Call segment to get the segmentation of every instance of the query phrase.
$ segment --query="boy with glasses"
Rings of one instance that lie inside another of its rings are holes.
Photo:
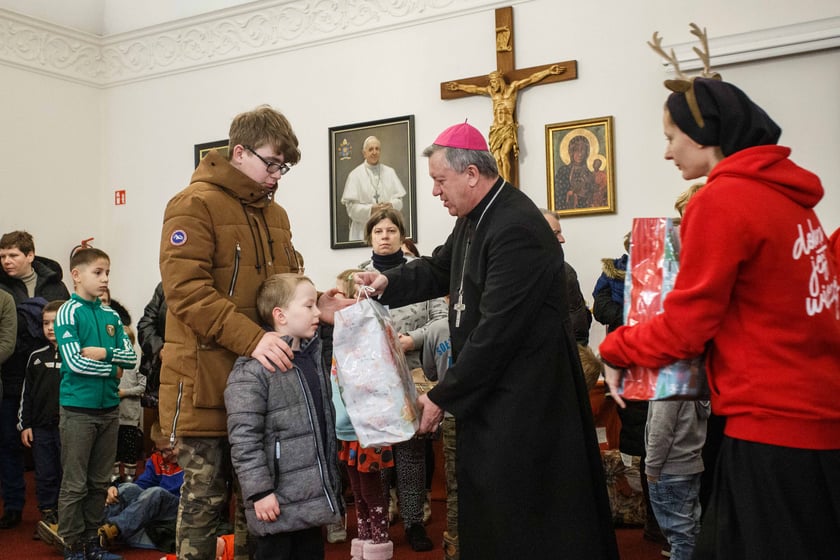
[[[181,501],[178,514],[177,553],[180,559],[213,558],[232,477],[223,390],[237,356],[252,356],[271,372],[290,369],[293,353],[277,332],[265,331],[258,321],[255,303],[258,288],[262,281],[275,273],[302,272],[303,266],[293,245],[289,219],[285,210],[273,200],[281,177],[301,158],[297,138],[286,116],[266,105],[236,116],[230,126],[228,157],[211,150],[193,173],[190,185],[172,198],[166,208],[161,240],[160,267],[168,313],[159,392],[160,423],[172,446],[178,443],[181,467],[185,470],[183,495],[191,498]],[[337,300],[331,291],[321,295],[318,304],[329,323],[337,306],[349,305],[353,300]],[[244,516],[238,514],[236,554],[246,556]]]

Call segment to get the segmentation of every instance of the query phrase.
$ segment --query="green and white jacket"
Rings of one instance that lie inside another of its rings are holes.
[[[120,400],[118,394],[119,380],[117,376],[118,368],[133,369],[137,361],[137,356],[117,313],[110,308],[102,305],[99,299],[91,302],[73,293],[70,299],[62,305],[56,316],[55,333],[62,360],[59,402],[61,406],[94,409],[104,409],[118,407]],[[84,357],[81,352],[85,347],[101,347],[106,349],[106,356],[103,362]]]

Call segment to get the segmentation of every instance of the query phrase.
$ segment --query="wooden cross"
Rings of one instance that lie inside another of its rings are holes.
[[[509,182],[518,187],[518,150],[517,131],[518,125],[515,115],[517,91],[534,84],[544,84],[577,79],[577,64],[575,60],[520,69],[515,69],[513,14],[511,6],[495,10],[496,28],[496,48],[497,70],[490,74],[441,83],[441,99],[447,100],[473,95],[483,95],[491,97],[493,102],[494,120],[489,136],[491,150],[498,164],[500,173]]]

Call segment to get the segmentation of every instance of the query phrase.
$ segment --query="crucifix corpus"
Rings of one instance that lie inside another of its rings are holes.
[[[515,69],[514,50],[513,17],[512,6],[495,9],[496,31],[496,51],[497,69],[490,74],[441,83],[441,99],[447,100],[473,95],[483,95],[491,98],[493,105],[493,122],[488,136],[490,149],[496,161],[501,175],[509,182],[518,187],[518,125],[515,114],[518,91],[534,84],[539,85],[562,81],[577,79],[577,62],[573,60],[551,64],[520,69]]]

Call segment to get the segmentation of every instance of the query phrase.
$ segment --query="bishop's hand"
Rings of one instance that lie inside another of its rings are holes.
[[[388,284],[388,278],[377,271],[367,271],[353,274],[355,284],[357,285],[357,289],[360,289],[365,286],[371,289],[368,293],[369,296],[379,296],[384,292]]]
[[[436,431],[442,422],[444,411],[433,402],[429,398],[425,393],[418,397],[417,403],[422,412],[420,426],[418,430],[418,434],[432,433]]]

